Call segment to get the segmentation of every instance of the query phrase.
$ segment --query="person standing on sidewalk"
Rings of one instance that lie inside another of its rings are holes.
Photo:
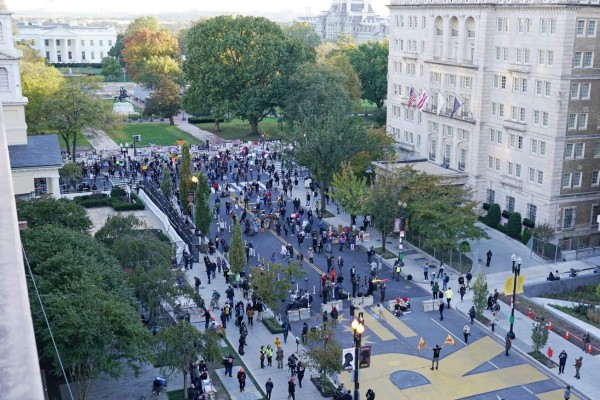
[[[439,302],[439,307],[438,307],[440,315],[440,320],[443,321],[443,313],[445,305],[444,301],[440,299]]]
[[[437,370],[439,366],[439,361],[440,353],[442,348],[437,344],[436,345],[432,350],[433,351],[432,364],[431,370],[434,370],[434,363],[435,365],[435,369]]]
[[[509,356],[509,352],[512,346],[512,341],[510,337],[510,333],[507,333],[506,337],[505,338],[505,356]]]
[[[302,388],[302,381],[304,377],[305,373],[305,368],[304,364],[300,361],[299,361],[296,368],[296,375],[298,379],[298,382],[299,388]]]
[[[293,377],[289,379],[288,386],[288,399],[295,400],[295,380]]]
[[[493,254],[492,254],[491,250],[487,250],[489,251],[486,254],[486,267],[490,267],[490,265],[492,257]]]
[[[287,339],[290,331],[291,330],[291,326],[288,320],[286,320],[282,325],[284,339],[284,343],[287,343]]]
[[[470,290],[471,288],[470,283],[471,285],[472,275],[470,271],[466,274],[466,288]]]
[[[464,284],[462,284],[459,289],[459,291],[461,302],[463,302],[464,295],[466,294],[466,288]]]
[[[476,315],[475,307],[473,305],[469,310],[469,315],[471,323],[472,324],[474,324],[474,319]]]
[[[272,366],[273,348],[272,349],[271,345],[267,345],[266,351],[267,365],[268,366]]]
[[[265,368],[265,364],[264,364],[266,356],[266,351],[264,348],[264,346],[262,346],[261,345],[259,354],[260,360],[260,368],[263,369]]]
[[[591,342],[591,337],[589,332],[586,332],[583,336],[582,340],[583,344],[583,351],[586,352],[588,347]]]
[[[271,395],[274,385],[270,377],[268,380],[265,385],[266,393],[266,398],[270,400],[271,399]]]
[[[568,356],[565,350],[562,350],[560,354],[559,355],[559,370],[558,374],[564,374],[564,370]]]
[[[569,400],[571,395],[571,389],[570,385],[567,385],[565,388],[563,397],[564,397],[565,400]]]
[[[429,281],[428,280],[429,268],[429,264],[426,262],[423,268],[424,278],[425,282]]]
[[[580,370],[582,366],[582,361],[583,357],[581,356],[577,358],[576,357],[574,366],[575,368],[575,378],[580,379]]]
[[[239,383],[240,391],[241,392],[243,392],[245,390],[246,378],[246,374],[243,369],[241,366],[237,374],[237,378]]]
[[[283,349],[279,346],[278,345],[276,352],[277,369],[283,369],[283,364],[284,356]]]
[[[446,299],[447,301],[448,309],[451,309],[451,301],[454,293],[453,292],[449,286],[448,288],[445,292]]]

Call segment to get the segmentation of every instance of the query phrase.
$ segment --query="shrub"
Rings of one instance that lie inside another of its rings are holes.
[[[532,232],[528,227],[524,228],[521,239],[521,242],[526,245],[529,241],[532,235]]]
[[[516,212],[512,212],[509,217],[506,226],[506,233],[509,237],[514,238],[519,238],[521,234],[522,226],[520,213]]]
[[[209,115],[210,116],[190,117],[188,118],[188,122],[193,124],[202,123],[212,123],[216,120],[213,116]],[[220,123],[224,122],[224,118],[220,118],[218,119]]]
[[[113,208],[117,211],[143,210],[145,209],[145,205],[138,196],[131,192],[131,203],[127,202],[127,198],[117,197],[112,197],[110,203]]]
[[[501,220],[501,215],[500,206],[495,203],[490,206],[488,212],[484,218],[484,223],[489,226],[493,228],[497,227]]]
[[[534,222],[527,218],[523,219],[523,224],[524,226],[532,229],[535,228],[535,222]]]
[[[263,324],[266,326],[270,333],[275,334],[279,334],[283,333],[283,329],[280,323],[274,318],[263,318]]]
[[[484,203],[483,202],[482,207],[485,210],[489,210],[490,208],[490,204],[488,203]]]
[[[73,197],[73,201],[79,205],[86,208],[110,206],[110,198],[106,194],[100,193],[89,194],[91,195],[79,196]]]
[[[111,197],[120,198],[125,197],[127,196],[127,192],[122,188],[118,187],[113,187],[110,194]]]
[[[510,217],[511,213],[511,212],[507,210],[503,210],[501,216],[504,218],[508,219]]]

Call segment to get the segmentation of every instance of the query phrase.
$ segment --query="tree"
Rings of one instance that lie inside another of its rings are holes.
[[[73,77],[64,81],[63,85],[51,96],[44,97],[43,110],[44,116],[43,125],[49,130],[57,132],[65,143],[67,152],[72,160],[76,160],[77,144],[78,140],[85,131],[102,128],[110,117],[109,107],[101,98],[96,95],[100,88],[96,79]]]
[[[212,214],[210,206],[210,190],[206,176],[201,173],[195,174],[198,178],[198,182],[195,194],[195,224],[197,229],[204,234],[208,234],[212,221]]]
[[[521,236],[522,225],[521,214],[517,212],[512,212],[509,217],[506,226],[506,233],[509,237],[517,239]]]
[[[167,165],[163,165],[162,169],[162,173],[160,186],[162,194],[168,199],[172,196],[173,192],[172,181],[169,168],[168,169]]]
[[[123,236],[131,234],[136,230],[145,227],[145,223],[133,214],[126,215],[119,213],[117,214],[109,215],[104,224],[94,235],[95,239],[101,242],[108,247],[111,247],[116,239]]]
[[[119,61],[120,66],[124,66],[124,62],[121,58],[121,53],[124,47],[124,36],[122,33],[118,33],[116,39],[115,44],[110,48],[107,54],[107,55],[116,59]]]
[[[63,165],[59,170],[59,174],[60,178],[64,181],[68,181],[75,180],[81,178],[83,173],[81,165],[72,162],[68,162]]]
[[[489,293],[486,275],[484,271],[479,272],[473,284],[473,304],[475,308],[477,318],[480,318],[487,307],[487,300]]]
[[[206,102],[211,109],[219,104],[225,104],[231,113],[241,119],[249,121],[252,135],[258,135],[258,123],[281,103],[285,93],[287,79],[299,65],[314,58],[314,50],[300,41],[288,39],[277,24],[264,18],[220,16],[197,23],[191,28],[187,37],[186,59],[183,66],[183,70],[190,87],[184,96],[194,96],[195,100],[188,97],[187,104],[195,102]]]
[[[382,108],[386,99],[388,82],[387,83],[388,67],[389,41],[387,40],[374,42],[370,41],[353,48],[347,52],[350,62],[359,77],[362,90],[362,98],[375,103],[378,109]]]
[[[539,321],[534,324],[532,328],[532,332],[531,336],[532,342],[532,348],[534,353],[538,353],[540,349],[542,349],[546,344],[548,340],[549,334],[548,326],[545,322],[544,317],[540,317]]]
[[[555,236],[555,231],[553,227],[549,224],[547,223],[543,223],[538,225],[533,229],[533,236],[539,240],[548,242],[553,240]]]
[[[25,110],[25,115],[29,134],[35,134],[44,132],[48,129],[45,123],[46,118],[45,107],[46,103],[56,95],[64,84],[64,78],[58,69],[52,66],[46,65],[45,60],[39,61],[26,61],[20,60],[21,83],[23,95],[28,98],[28,104]]]
[[[284,33],[288,38],[297,40],[305,42],[309,46],[313,48],[317,47],[321,42],[320,38],[312,26],[307,22],[295,22],[291,24],[283,27],[282,29]]]
[[[161,26],[156,16],[142,16],[137,18],[136,18],[130,22],[123,36],[126,38],[129,37],[142,30],[145,29],[151,32],[156,32],[164,30]]]
[[[330,53],[322,65],[328,65],[334,67],[345,75],[346,78],[344,83],[346,90],[354,104],[357,105],[361,97],[361,86],[359,77],[351,64],[348,56],[344,53],[338,50],[337,50]]]
[[[355,176],[351,163],[343,163],[340,171],[334,175],[332,183],[334,190],[329,194],[334,198],[342,205],[343,209],[351,215],[352,225],[356,224],[354,220],[357,215],[362,215],[366,214],[365,209],[365,200],[368,196],[369,189],[367,185],[366,178]]]
[[[368,138],[368,142],[373,144],[371,146],[356,154],[350,161],[354,173],[359,177],[369,177],[373,171],[372,162],[378,160],[384,160],[388,159],[392,156],[393,150],[392,146],[395,142],[392,136],[387,133],[384,128],[369,128],[366,132]]]
[[[346,87],[346,75],[340,70],[334,66],[307,63],[300,66],[296,72],[290,77],[288,85],[288,93],[284,103],[285,119],[291,127],[307,116],[313,115],[326,115],[333,106],[340,112],[348,112],[352,109],[353,103],[348,94]]]
[[[180,53],[178,43],[176,38],[168,32],[164,31],[154,31],[144,28],[124,38],[124,48],[120,54],[125,63],[127,71],[135,82],[141,83],[153,89],[162,79],[167,78],[174,80],[178,78],[181,72],[179,62]]]
[[[126,285],[117,262],[102,245],[87,234],[57,226],[47,225],[22,231],[23,245],[36,280],[37,288],[50,322],[54,338],[50,336],[34,290],[30,287],[32,313],[36,335],[41,355],[50,361],[56,374],[61,374],[61,369],[54,345],[58,348],[66,371],[71,379],[78,382],[78,398],[86,399],[93,381],[102,372],[114,377],[122,376],[124,359],[136,371],[150,359],[151,334],[141,324],[132,292]]]
[[[164,118],[168,118],[170,122],[170,125],[174,125],[173,117],[178,114],[181,107],[180,87],[176,83],[169,79],[163,78],[158,84],[157,88],[150,96],[146,104],[144,111],[144,115],[159,115]]]
[[[102,58],[102,74],[107,80],[112,77],[113,80],[118,80],[122,73],[122,69],[118,59],[110,56]]]
[[[330,322],[323,324],[315,330],[310,330],[307,336],[306,350],[301,353],[307,360],[307,366],[310,368],[320,372],[322,380],[326,379],[326,376],[335,372],[340,372],[342,368],[342,349],[334,334],[336,324],[335,320],[330,320]]]
[[[201,344],[201,333],[187,321],[182,321],[159,331],[157,336],[159,341],[157,358],[163,366],[161,369],[168,378],[176,372],[180,372],[184,377],[184,393],[187,393],[187,377],[190,364],[197,362],[197,353],[199,352]]]
[[[190,211],[188,201],[188,193],[193,192],[193,185],[191,171],[191,162],[190,149],[189,145],[185,144],[182,147],[181,159],[181,163],[179,171],[179,199],[181,203],[185,210]]]
[[[28,228],[33,228],[46,225],[55,225],[71,229],[80,232],[86,232],[92,227],[92,223],[85,209],[71,200],[63,199],[56,199],[49,197],[45,197],[29,200],[17,200],[17,209],[19,220],[27,221]]]
[[[252,280],[253,293],[272,310],[276,312],[281,301],[286,300],[290,291],[295,288],[292,282],[298,282],[306,273],[299,262],[293,261],[287,266],[277,263],[273,264],[269,264],[268,268],[258,267],[251,267],[250,272]]]
[[[501,220],[501,213],[500,206],[495,203],[490,206],[490,207],[483,221],[485,224],[493,228],[497,227]]]
[[[33,39],[31,40],[20,40],[15,42],[15,48],[22,51],[23,54],[19,61],[20,61],[20,65],[25,62],[30,63],[37,63],[39,62],[45,64],[46,62],[45,58],[39,55],[38,51],[33,47],[34,43]]]
[[[235,274],[239,274],[243,271],[246,266],[245,244],[242,235],[242,229],[240,223],[235,223],[233,227],[232,241],[231,243],[229,255],[229,263],[231,267],[231,271]]]

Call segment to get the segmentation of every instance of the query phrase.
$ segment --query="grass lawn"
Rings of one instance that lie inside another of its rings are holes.
[[[77,140],[77,150],[80,151],[93,150],[93,148],[86,137],[84,136],[79,136]],[[66,151],[66,146],[64,140],[59,136],[58,138],[61,151]]]
[[[176,145],[176,140],[184,140],[188,144],[199,144],[201,141],[181,130],[178,127],[169,125],[168,122],[160,123],[141,123],[134,122],[127,124],[123,124],[116,128],[107,130],[108,135],[118,144],[127,143],[133,144],[133,135],[137,134],[141,135],[141,141],[136,144],[139,147],[149,146],[151,143],[160,146],[165,146]]]
[[[225,140],[235,140],[239,139],[245,141],[259,140],[261,137],[257,135],[250,135],[250,125],[247,121],[243,121],[238,119],[234,119],[227,122],[221,123],[220,126],[221,132],[214,132],[214,123],[203,123],[195,124],[201,129],[206,130],[217,135]],[[260,122],[258,128],[260,133],[264,134],[266,139],[276,139],[281,137],[282,135],[278,125],[278,118],[266,118]]]
[[[378,108],[374,105],[376,104],[364,99],[360,101],[360,105],[359,105],[354,108],[354,112],[363,113],[366,111],[369,113],[371,113]]]

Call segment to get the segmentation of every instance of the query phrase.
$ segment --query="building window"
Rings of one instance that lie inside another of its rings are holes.
[[[93,50],[91,53],[91,59],[94,60],[95,58],[95,54]]]
[[[448,164],[450,163],[451,155],[451,148],[450,144],[444,144],[443,159],[443,163]]]
[[[48,51],[45,52],[46,56],[46,60],[50,61],[50,52]]]
[[[581,52],[575,52],[574,54],[572,67],[576,68],[580,68],[582,67],[583,53]]]
[[[577,119],[577,126],[578,130],[583,130],[587,129],[587,120],[588,114],[586,113],[579,113]]]
[[[526,218],[530,220],[535,223],[537,214],[537,206],[533,204],[528,203],[527,205]]]
[[[458,169],[461,171],[465,171],[466,167],[467,151],[466,149],[462,148],[460,148],[459,151],[459,156]]]
[[[600,205],[593,205],[591,211],[591,224],[593,227],[597,227],[598,225],[598,217],[600,214]]]
[[[506,210],[508,210],[510,212],[514,212],[515,208],[515,198],[507,195],[506,198]]]
[[[590,51],[586,52],[584,52],[583,57],[583,68],[592,68],[593,64],[594,53]]]
[[[540,20],[540,34],[548,34],[548,20],[543,18],[541,19]]]
[[[572,159],[574,154],[574,144],[570,143],[567,143],[565,147],[565,158],[570,159]]]
[[[585,28],[585,20],[577,20],[576,31],[576,35],[579,37],[584,36]]]
[[[108,45],[112,47],[113,45],[112,40],[108,40]]]
[[[576,159],[580,159],[584,158],[585,144],[586,143],[576,143],[575,146],[575,157]]]
[[[543,171],[538,170],[537,173],[537,184],[543,184],[543,173],[544,175]]]
[[[94,40],[90,40],[90,46],[94,46]]]
[[[82,51],[82,60],[86,60],[86,55],[85,51]]]
[[[599,158],[600,156],[600,142],[596,142],[595,144],[594,151],[594,156],[595,158]]]
[[[570,188],[571,186],[571,180],[572,174],[568,173],[564,173],[562,177],[562,187],[565,188]]]
[[[437,145],[437,140],[431,140],[430,143],[429,160],[432,161],[436,161]]]
[[[581,99],[584,100],[589,100],[590,98],[591,87],[591,83],[582,83],[581,86]]]
[[[5,91],[9,91],[10,87],[9,84],[9,79],[8,72],[6,68],[0,68],[0,91],[5,92]]]
[[[591,185],[594,186],[598,186],[599,184],[599,173],[600,171],[596,170],[594,171],[592,171]]]
[[[576,129],[577,125],[577,114],[573,113],[569,113],[571,114],[568,114],[567,128],[571,130],[572,130]]]
[[[582,185],[582,173],[580,172],[574,172],[572,175],[572,184],[574,188],[580,188]]]
[[[99,46],[103,46],[103,40],[99,40]]]
[[[72,51],[68,51],[68,59],[71,60],[72,60]]]
[[[489,189],[486,189],[486,202],[489,204],[494,204],[495,202],[495,191],[491,189],[487,188]]]
[[[562,225],[563,229],[567,229],[572,228],[575,226],[575,216],[576,212],[575,208],[571,207],[563,209],[563,223]]]
[[[596,35],[596,21],[594,20],[589,20],[588,22],[587,33],[586,33],[588,37],[595,37]]]
[[[535,169],[533,168],[529,168],[528,171],[528,178],[529,182],[534,182],[535,178]]]

